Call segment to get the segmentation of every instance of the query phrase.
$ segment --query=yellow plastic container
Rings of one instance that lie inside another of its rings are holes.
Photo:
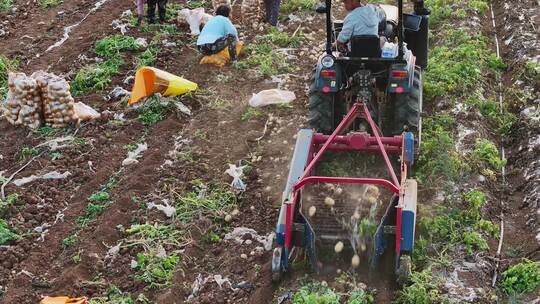
[[[157,93],[161,93],[164,96],[176,96],[197,90],[198,85],[195,83],[180,77],[159,69],[151,67],[142,67],[136,72],[135,81],[128,104],[131,105],[137,103],[143,98],[150,96]]]

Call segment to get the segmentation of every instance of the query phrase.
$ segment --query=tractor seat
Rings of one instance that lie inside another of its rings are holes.
[[[382,52],[380,38],[375,35],[360,35],[354,36],[350,39],[351,48],[349,56],[352,57],[361,57],[376,58],[380,58]]]

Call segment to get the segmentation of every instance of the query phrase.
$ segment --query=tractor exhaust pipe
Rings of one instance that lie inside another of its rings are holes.
[[[332,55],[332,39],[333,31],[331,16],[331,0],[325,0],[325,4],[320,6],[316,8],[316,12],[322,14],[323,12],[326,16],[326,29],[327,35],[326,48],[326,52],[328,55]]]
[[[331,10],[331,0],[327,0],[325,1],[326,11],[326,30],[327,34],[326,53],[329,55],[333,54],[332,53],[332,37],[333,33],[332,29]]]
[[[404,53],[403,48],[404,31],[403,16],[403,0],[398,0],[398,44],[399,42],[398,49],[399,47],[398,58],[402,60],[403,60]]]

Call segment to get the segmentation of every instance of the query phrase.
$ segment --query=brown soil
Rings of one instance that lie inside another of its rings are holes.
[[[122,81],[133,72],[135,66],[127,64],[104,92],[94,92],[79,99],[97,109],[126,114],[127,123],[117,125],[108,114],[101,120],[64,131],[86,140],[87,144],[75,145],[61,150],[62,158],[53,160],[51,153],[44,153],[15,178],[53,171],[69,171],[73,174],[66,180],[35,182],[21,189],[9,184],[5,191],[20,194],[17,206],[9,210],[10,222],[22,233],[27,232],[24,238],[0,249],[0,303],[36,303],[42,295],[101,296],[113,285],[134,296],[143,293],[154,303],[183,303],[192,290],[192,284],[200,273],[204,276],[219,274],[230,279],[233,283],[248,282],[235,291],[209,283],[203,287],[194,303],[270,303],[285,292],[294,290],[306,274],[320,280],[333,281],[335,273],[316,276],[305,269],[294,269],[281,284],[271,284],[270,252],[251,254],[256,245],[239,245],[233,242],[207,242],[206,235],[213,229],[240,227],[254,228],[261,236],[274,230],[283,186],[286,177],[296,131],[305,124],[306,80],[313,63],[302,58],[293,62],[298,69],[288,85],[298,96],[292,108],[269,107],[261,110],[261,115],[249,120],[241,118],[248,108],[247,101],[253,93],[276,86],[246,71],[227,67],[221,69],[199,66],[197,51],[188,43],[189,35],[182,33],[176,37],[179,47],[164,49],[156,63],[157,67],[197,82],[208,94],[182,99],[193,111],[192,117],[170,112],[166,118],[153,126],[145,126],[136,120],[137,110],[125,109],[120,100],[104,101],[104,97],[113,87],[120,85],[129,90]],[[208,184],[226,186],[232,181],[224,172],[229,165],[240,162],[254,167],[244,179],[248,188],[240,197],[239,214],[227,225],[202,216],[183,228],[190,234],[190,242],[182,248],[182,259],[174,274],[171,286],[160,290],[148,290],[144,284],[136,280],[130,265],[131,259],[141,250],[122,248],[116,260],[105,262],[104,257],[110,247],[125,239],[121,229],[136,223],[168,221],[162,213],[141,208],[134,198],[144,201],[166,196],[168,190],[191,191],[191,181],[199,179]],[[17,0],[18,11],[13,14],[0,13],[0,17],[6,17],[9,34],[0,41],[0,54],[12,58],[20,58],[22,71],[30,73],[38,69],[45,69],[58,74],[72,75],[84,62],[79,56],[96,57],[92,50],[96,40],[119,32],[109,25],[127,9],[134,9],[132,1],[109,0],[70,33],[70,37],[63,45],[48,52],[47,48],[62,36],[63,28],[80,21],[94,5],[96,1],[74,0],[63,2],[60,6],[44,11],[36,5],[24,5]],[[529,164],[531,158],[521,158],[514,150],[519,146],[517,141],[510,148],[509,162],[516,172],[510,171],[508,189],[498,189],[494,184],[493,195],[508,202],[504,209],[507,225],[504,236],[509,246],[521,246],[524,254],[532,252],[531,258],[536,258],[533,235],[520,232],[531,230],[525,220],[531,211],[522,207],[521,170]],[[27,160],[21,158],[22,147],[33,147],[45,141],[44,136],[0,122],[0,169],[8,175],[20,168]],[[116,185],[110,192],[110,200],[115,202],[85,228],[79,229],[76,219],[85,213],[89,197],[104,186],[111,177],[115,177]],[[178,137],[190,140],[191,159],[176,159],[172,166],[163,166]],[[126,145],[146,141],[149,148],[137,164],[123,168],[121,164],[127,153]],[[377,303],[389,303],[394,295],[395,286],[384,276],[370,280],[378,290]],[[302,29],[321,40],[322,19],[316,18],[311,29]],[[32,229],[44,223],[53,224],[42,242]],[[61,242],[76,232],[78,236],[75,246],[65,248]],[[128,35],[152,39],[152,34],[129,28]],[[505,252],[503,267],[514,261]],[[369,275],[365,269],[356,276],[362,281]],[[501,209],[489,210],[490,218],[496,218]],[[134,62],[133,54],[126,53],[126,62]],[[63,220],[55,221],[60,210],[64,215]],[[80,263],[73,260],[75,255],[80,255]],[[261,157],[261,161],[253,161],[254,157]],[[218,105],[218,97],[225,102]],[[285,29],[291,33],[297,28]],[[389,268],[380,273],[390,273]],[[512,51],[504,49],[506,55]]]

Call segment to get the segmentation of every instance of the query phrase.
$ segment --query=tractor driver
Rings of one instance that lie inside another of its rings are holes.
[[[349,49],[348,44],[352,36],[365,35],[369,35],[378,36],[380,22],[387,20],[384,12],[380,7],[366,3],[362,0],[344,0],[345,9],[349,12],[344,20],[342,29],[337,39],[337,44],[338,50],[342,50],[344,51]]]

